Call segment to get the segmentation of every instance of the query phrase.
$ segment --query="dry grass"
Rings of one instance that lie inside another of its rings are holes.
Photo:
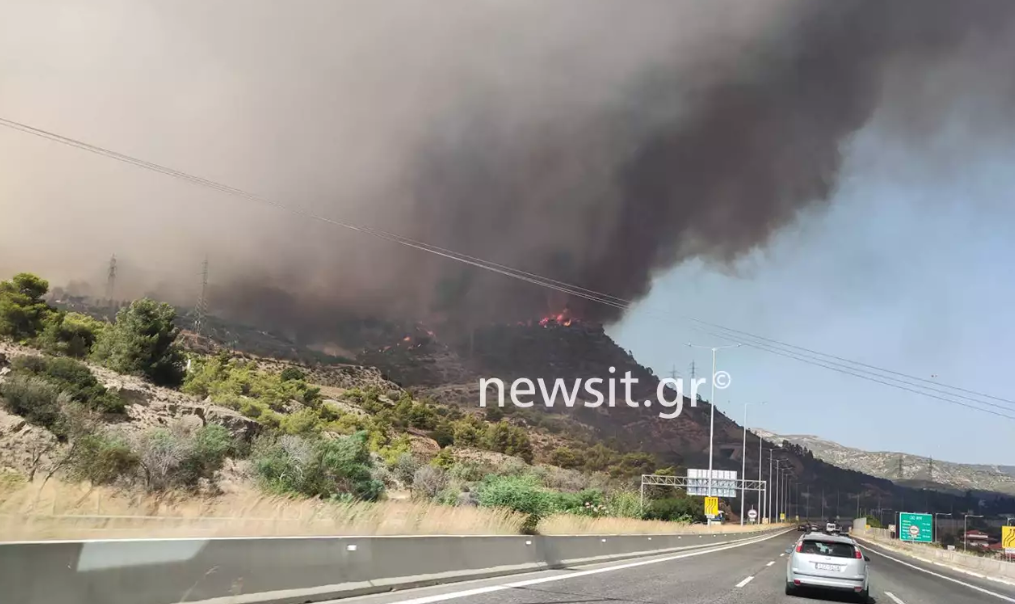
[[[649,521],[626,518],[594,518],[570,515],[555,515],[542,520],[538,525],[539,533],[546,535],[616,534],[694,534],[715,532],[717,528],[699,524],[692,524],[658,521]],[[763,529],[774,528],[779,525],[755,526],[726,524],[721,529],[723,533],[740,532],[755,532]]]
[[[115,490],[63,484],[51,480],[41,489],[35,484],[0,490],[0,541],[93,538],[318,535],[434,535],[441,534],[474,535],[518,535],[526,516],[511,511],[480,508],[442,506],[428,503],[389,501],[374,503],[359,502],[347,504],[269,496],[257,493],[230,494],[204,498],[172,496],[129,495]]]
[[[47,484],[0,481],[0,541],[114,538],[396,535],[518,535],[526,516],[512,511],[471,507],[455,507],[407,501],[360,502],[345,504],[264,495],[256,492],[242,492],[209,497],[175,495],[155,496],[112,489],[68,484],[50,480]],[[539,533],[550,535],[601,534],[653,534],[713,532],[706,526],[617,518],[593,518],[559,515],[545,519],[538,525]],[[726,525],[724,533],[759,528]]]

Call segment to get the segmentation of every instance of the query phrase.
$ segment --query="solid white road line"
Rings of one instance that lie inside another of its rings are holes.
[[[754,544],[785,535],[789,531],[785,531],[758,539],[736,543],[724,546],[659,558],[634,562],[608,567],[575,572],[567,574],[550,576],[473,589],[402,600],[391,604],[430,604],[463,597],[468,597],[510,589],[526,587],[533,585],[582,577],[596,574],[632,568],[698,556]]]
[[[766,567],[768,567],[772,566],[775,562],[776,561],[771,561],[766,564]]]
[[[866,550],[903,565],[919,571],[963,586],[995,597],[1008,602],[1015,603],[1015,599],[956,579],[925,569],[867,547],[864,547]]]
[[[737,588],[741,588],[743,587],[751,581],[752,581],[754,577],[753,576],[749,576],[736,585]]]
[[[897,604],[905,604],[904,602],[892,593],[890,592],[885,592],[886,595],[890,598]]]

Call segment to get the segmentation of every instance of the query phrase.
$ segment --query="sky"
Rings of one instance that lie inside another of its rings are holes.
[[[1014,398],[1010,384],[1015,324],[1010,302],[1015,296],[1015,175],[1010,168],[1015,148],[995,148],[959,166],[929,166],[892,149],[873,125],[859,134],[848,152],[846,177],[827,211],[811,211],[763,252],[754,253],[731,272],[692,262],[658,277],[652,293],[620,324],[607,331],[661,377],[675,370],[687,380],[693,360],[701,376],[709,374],[710,351],[689,349],[686,343],[708,346],[736,344],[696,330],[680,316],[688,316],[882,368],[1009,399]],[[811,434],[845,445],[873,451],[895,451],[955,462],[1015,465],[1015,422],[754,349],[743,347],[719,352],[717,366],[732,376],[730,387],[717,393],[718,408],[742,424],[745,403],[767,403],[748,407],[748,424],[781,434]]]

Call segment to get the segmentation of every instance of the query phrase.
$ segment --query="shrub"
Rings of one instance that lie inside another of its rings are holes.
[[[95,342],[104,329],[106,324],[91,317],[77,313],[54,312],[48,316],[44,322],[45,326],[41,333],[35,340],[36,345],[49,354],[62,355],[77,358],[84,358],[88,356]]]
[[[221,468],[226,457],[235,448],[231,436],[224,427],[214,424],[209,424],[191,432],[178,425],[168,428],[150,429],[135,437],[131,447],[137,456],[139,465],[143,473],[146,488],[151,491],[160,491],[175,487],[191,489],[198,487],[200,479],[214,480],[215,474]]]
[[[411,486],[416,471],[421,465],[419,461],[410,453],[401,453],[393,465],[391,469],[395,477],[404,485]]]
[[[552,452],[550,458],[551,463],[562,468],[568,469],[581,468],[584,462],[578,451],[569,447],[559,447]]]
[[[607,499],[607,512],[609,516],[629,518],[641,518],[642,514],[640,497],[639,493],[627,491],[612,492]]]
[[[302,381],[305,380],[305,374],[298,368],[289,366],[285,368],[280,375],[280,380],[284,382],[296,380]]]
[[[184,375],[184,356],[176,342],[179,331],[174,322],[176,314],[171,306],[145,298],[132,302],[130,306],[119,311],[115,323],[103,330],[93,348],[93,356],[112,370],[122,373],[142,376],[159,385],[176,386],[182,382]]]
[[[428,434],[429,436],[436,441],[438,445],[442,448],[450,446],[455,443],[453,426],[450,422],[443,421],[438,423],[434,430]]]
[[[138,455],[132,450],[128,441],[119,435],[102,431],[83,435],[76,440],[67,464],[70,475],[77,480],[86,480],[96,485],[111,484],[123,478],[129,479],[136,475],[140,462]]]
[[[29,273],[18,273],[11,280],[0,282],[0,337],[8,337],[18,341],[28,341],[36,337],[44,328],[46,319],[55,312],[43,299],[48,292],[49,282]]]
[[[538,484],[533,477],[504,477],[488,476],[481,484],[477,495],[479,504],[486,507],[501,507],[527,514],[526,520],[522,528],[522,532],[533,533],[540,519],[546,516],[552,507],[550,494],[539,488]]]
[[[414,491],[424,497],[431,499],[435,498],[448,484],[448,479],[444,470],[438,466],[430,465],[426,465],[418,468],[414,475],[412,483]]]
[[[441,468],[443,470],[447,470],[454,466],[455,462],[453,455],[451,453],[450,449],[445,448],[440,450],[431,462],[431,465]]]
[[[282,416],[281,423],[281,430],[287,434],[300,435],[311,435],[321,432],[323,425],[316,410],[305,408],[288,415]]]
[[[453,432],[454,442],[457,446],[468,447],[473,447],[479,445],[482,436],[483,424],[474,419],[472,415],[467,418],[453,422],[452,426]]]
[[[12,375],[0,385],[0,391],[7,410],[14,414],[22,416],[27,422],[58,432],[58,424],[61,417],[61,392],[54,384],[38,377],[21,375]]]
[[[50,358],[35,356],[23,356],[14,360],[13,367],[15,372],[37,377],[51,383],[59,390],[67,393],[72,400],[79,402],[96,411],[111,413],[123,413],[125,409],[123,400],[100,384],[87,366],[72,359],[62,357]]]
[[[650,520],[661,520],[666,521],[689,522],[700,520],[704,518],[701,504],[687,497],[669,497],[652,501],[646,507],[644,518]]]
[[[350,436],[331,440],[320,438],[309,440],[296,436],[284,436],[276,440],[258,440],[253,456],[255,470],[265,486],[270,490],[283,493],[295,493],[308,496],[326,498],[346,494],[359,499],[376,500],[383,491],[383,484],[372,476],[372,466],[365,433],[360,432]]]
[[[531,443],[525,430],[519,427],[511,425],[502,421],[488,427],[482,443],[490,450],[521,458],[527,463],[531,463],[533,459],[533,452]]]

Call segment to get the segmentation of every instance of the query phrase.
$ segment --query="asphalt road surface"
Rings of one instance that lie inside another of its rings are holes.
[[[654,557],[431,587],[341,600],[341,604],[435,604],[439,602],[489,604],[627,604],[751,604],[839,602],[855,601],[848,595],[841,597],[818,594],[785,596],[786,552],[800,535],[795,531],[741,545],[712,547]],[[922,563],[876,548],[864,548],[871,559],[871,604],[973,604],[1015,602],[1015,586],[980,578]]]

